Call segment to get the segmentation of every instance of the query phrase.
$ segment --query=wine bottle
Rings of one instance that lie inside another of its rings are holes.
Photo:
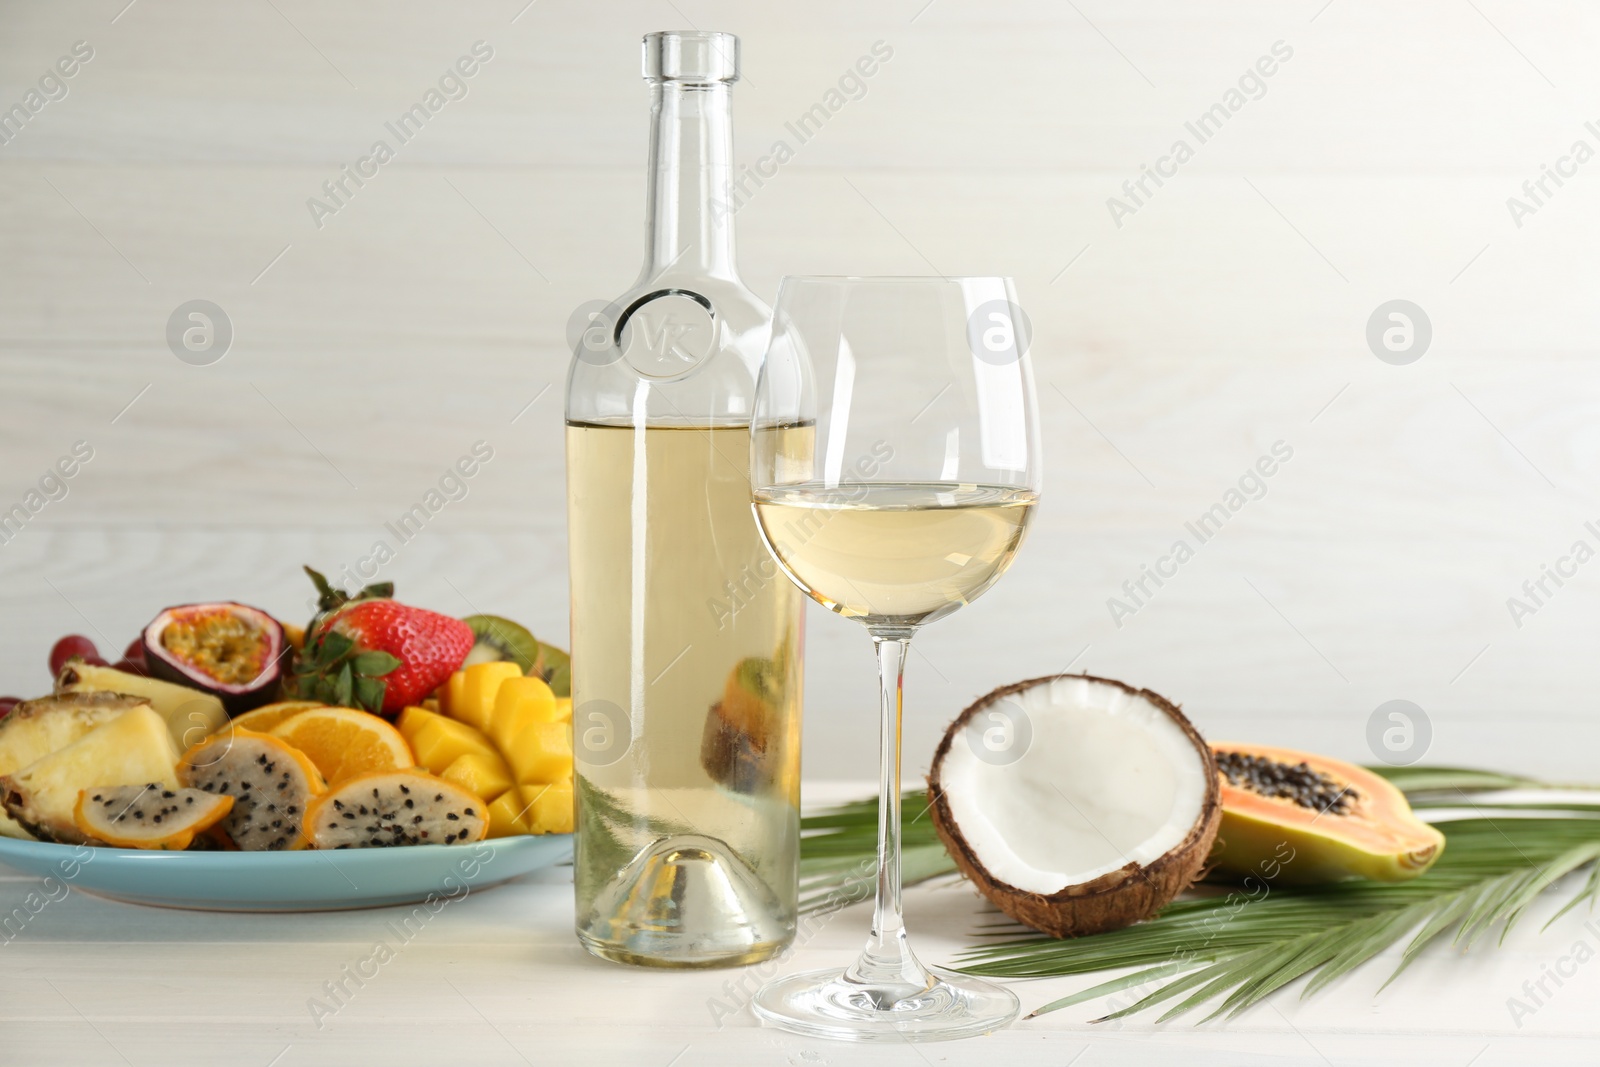
[[[796,918],[803,599],[766,553],[751,512],[748,474],[754,387],[770,326],[770,310],[740,282],[735,265],[731,192],[731,88],[739,75],[739,39],[727,33],[671,32],[644,37],[644,76],[649,85],[651,122],[645,267],[629,292],[588,312],[577,326],[566,408],[577,831],[575,866],[577,933],[588,951],[614,961],[657,966],[709,966],[754,962],[777,954],[792,940]],[[784,426],[779,447],[810,462],[810,429]]]

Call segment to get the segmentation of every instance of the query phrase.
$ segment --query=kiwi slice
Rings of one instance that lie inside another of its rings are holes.
[[[463,665],[500,661],[515,662],[525,675],[531,671],[540,651],[540,644],[528,630],[515,622],[494,615],[472,615],[461,620],[471,628],[475,636],[475,643]]]
[[[556,697],[569,697],[571,693],[571,673],[569,653],[550,644],[541,642],[539,655],[534,665],[533,673],[543,677]]]
[[[498,616],[480,614],[466,617],[462,620],[473,630],[476,640],[463,665],[500,661],[516,663],[524,674],[543,677],[557,697],[571,696],[570,658],[568,653],[552,645],[538,641],[527,629],[512,621]]]

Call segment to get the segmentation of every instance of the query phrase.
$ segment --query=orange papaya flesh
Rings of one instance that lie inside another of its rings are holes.
[[[1446,840],[1440,831],[1415,816],[1401,790],[1379,776],[1355,765],[1316,754],[1271,746],[1219,743],[1212,746],[1218,760],[1223,816],[1210,861],[1212,876],[1230,880],[1252,877],[1269,885],[1307,885],[1359,878],[1390,882],[1411,879],[1429,868],[1442,852]]]

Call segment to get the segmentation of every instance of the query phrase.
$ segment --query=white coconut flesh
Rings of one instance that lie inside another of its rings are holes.
[[[1021,890],[1048,896],[1134,863],[1146,867],[1184,842],[1202,816],[1208,785],[1207,766],[1190,737],[1168,714],[1141,695],[1095,680],[1069,677],[1033,686],[978,711],[945,756],[938,775],[952,816],[966,842],[993,878]],[[1008,763],[1007,743],[1023,748],[1021,757]]]

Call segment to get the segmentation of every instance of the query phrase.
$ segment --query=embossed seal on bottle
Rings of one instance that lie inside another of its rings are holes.
[[[717,327],[709,301],[701,295],[684,290],[664,290],[642,297],[623,313],[617,339],[626,362],[641,376],[654,379],[672,379],[684,376],[703,363],[715,348]]]

